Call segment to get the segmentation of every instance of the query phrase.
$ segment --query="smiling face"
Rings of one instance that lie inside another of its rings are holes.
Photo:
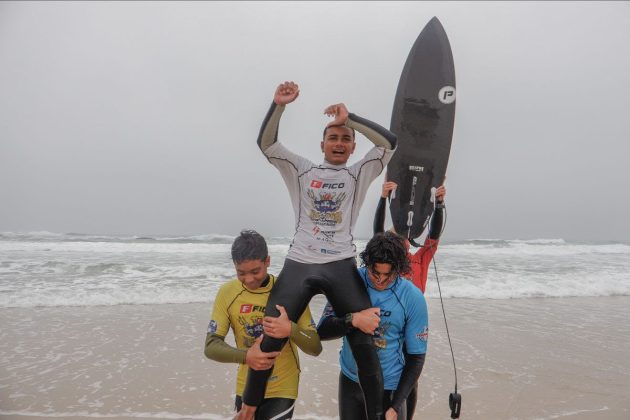
[[[324,139],[321,143],[321,148],[326,161],[334,165],[339,165],[344,164],[348,161],[349,157],[354,151],[356,145],[352,129],[344,126],[333,126],[327,128],[325,132]]]
[[[258,289],[267,277],[267,269],[270,263],[270,259],[268,255],[265,260],[260,260],[256,259],[243,261],[239,263],[235,263],[235,266],[237,277],[249,290],[254,290]]]
[[[368,277],[374,288],[380,291],[386,289],[390,284],[396,277],[396,273],[392,270],[392,264],[386,263],[375,263],[372,267],[368,268]]]

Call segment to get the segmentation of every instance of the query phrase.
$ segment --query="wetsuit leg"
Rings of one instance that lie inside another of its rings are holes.
[[[290,320],[296,323],[316,291],[307,285],[306,279],[310,276],[316,275],[315,269],[316,265],[300,263],[287,259],[270,293],[265,309],[265,316],[272,316],[277,317],[279,313],[275,306],[276,304],[284,306]],[[264,396],[268,379],[273,369],[263,370],[254,370],[250,368],[248,372],[247,380],[243,395],[243,401],[249,406],[259,406]],[[264,336],[259,348],[265,352],[280,351],[286,342],[288,338],[280,339]]]
[[[367,419],[365,411],[365,407],[363,394],[359,384],[346,377],[341,371],[339,377],[338,395],[339,415],[340,420],[363,420]]]
[[[417,382],[411,390],[406,400],[406,406],[407,414],[406,419],[409,420],[413,419],[413,416],[415,411],[417,400],[418,384]]]
[[[326,295],[337,315],[342,316],[351,312],[356,312],[371,307],[371,303],[365,285],[358,272],[355,258],[346,259],[322,265],[327,282],[323,288]],[[383,386],[382,372],[376,349],[371,336],[356,329],[346,335],[357,365],[359,381],[364,394],[367,413],[370,420],[382,418],[384,411],[382,406]]]
[[[293,414],[295,404],[295,400],[286,398],[268,398],[263,400],[259,407],[256,409],[255,420],[268,420],[272,419],[277,420],[284,420],[291,419]],[[235,407],[237,412],[239,411],[242,405],[242,401],[241,397],[237,395],[235,401]]]

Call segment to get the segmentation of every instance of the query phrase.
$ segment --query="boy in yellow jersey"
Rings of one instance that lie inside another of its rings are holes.
[[[297,347],[308,354],[318,356],[322,349],[309,308],[303,312],[296,323],[290,321],[283,306],[277,305],[280,316],[276,318],[263,316],[270,292],[276,281],[276,277],[267,273],[270,262],[266,243],[263,237],[254,231],[242,231],[232,244],[231,254],[238,278],[223,284],[216,297],[206,338],[205,347],[205,356],[221,363],[240,363],[237,377],[235,406],[237,411],[241,410],[243,393],[249,368],[260,370],[274,368],[268,381],[264,401],[256,408],[255,419],[291,419],[298,390],[300,368]],[[290,338],[280,351],[265,353],[260,350],[260,342],[264,334],[274,338]],[[235,335],[236,347],[231,346],[224,341],[230,327]]]

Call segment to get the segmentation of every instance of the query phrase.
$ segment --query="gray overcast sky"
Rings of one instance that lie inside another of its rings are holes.
[[[279,174],[264,158],[254,142],[277,83],[290,79],[300,83],[301,95],[285,112],[280,131],[281,139],[289,148],[318,162],[322,157],[319,147],[325,105],[344,101],[351,111],[388,126],[394,94],[405,59],[419,32],[434,15],[440,19],[450,37],[456,67],[458,95],[456,122],[447,183],[448,221],[445,239],[488,238],[551,238],[609,240],[630,239],[628,165],[630,150],[630,2],[475,2],[458,3],[372,2],[184,3],[0,2],[0,231],[38,231],[130,234],[235,234],[243,227],[254,227],[266,236],[287,236],[294,230],[289,198]],[[359,236],[368,236],[382,177],[373,184],[357,224]],[[368,150],[370,143],[361,137],[352,162]]]

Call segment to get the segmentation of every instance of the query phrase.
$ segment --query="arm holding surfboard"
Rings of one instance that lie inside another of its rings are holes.
[[[438,241],[442,232],[444,217],[444,211],[445,207],[444,202],[446,191],[445,185],[443,185],[436,189],[435,196],[436,200],[436,204],[429,230],[428,237],[433,240]],[[386,200],[397,187],[396,183],[391,181],[387,181],[383,184],[381,196],[375,213],[373,225],[373,234],[379,233],[384,231],[386,204]]]

